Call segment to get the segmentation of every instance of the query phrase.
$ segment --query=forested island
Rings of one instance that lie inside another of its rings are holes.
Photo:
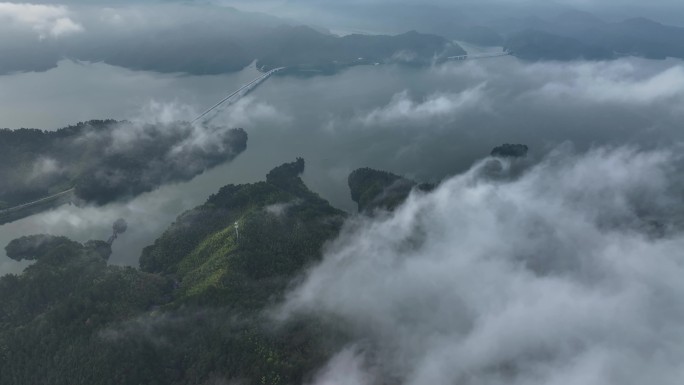
[[[94,120],[51,131],[45,131],[34,129],[0,130],[0,177],[4,182],[0,187],[0,211],[71,190],[77,199],[88,203],[103,204],[116,200],[130,198],[166,183],[189,180],[207,169],[234,158],[246,149],[247,135],[243,129],[229,129],[222,127],[201,127],[212,139],[199,140],[197,128],[187,122],[181,122],[149,124],[109,120]]]

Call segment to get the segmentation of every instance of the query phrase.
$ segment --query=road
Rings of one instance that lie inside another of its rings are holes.
[[[217,103],[194,119],[193,118],[192,123],[199,121],[211,112],[223,104],[230,99],[241,93],[243,95],[255,88],[264,81],[272,75],[277,72],[281,70],[285,69],[285,67],[280,67],[269,71],[246,84],[241,87],[237,90],[228,95]]]
[[[66,190],[56,194],[46,197],[30,202],[19,205],[5,209],[0,210],[0,216],[14,212],[40,204],[49,201],[54,200],[65,195],[73,193],[75,189],[71,187],[71,189]]]
[[[478,59],[493,58],[511,55],[511,53],[509,52],[499,52],[495,53],[475,54],[471,54],[452,56],[446,58],[449,60],[471,60]]]

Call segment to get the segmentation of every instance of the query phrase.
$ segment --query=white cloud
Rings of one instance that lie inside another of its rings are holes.
[[[681,161],[668,151],[644,152],[624,148],[595,150],[581,156],[559,151],[514,181],[495,181],[483,176],[487,161],[479,164],[467,173],[447,180],[434,193],[413,196],[392,215],[374,219],[356,218],[326,253],[322,263],[311,270],[303,284],[291,294],[283,311],[336,317],[350,324],[374,348],[371,372],[405,385],[462,383],[476,385],[602,385],[679,384],[684,373],[684,282],[683,233],[675,224],[683,218],[681,191],[672,167]],[[347,365],[356,370],[372,363]]]
[[[83,31],[83,27],[72,20],[66,17],[62,17],[55,20],[52,26],[49,31],[50,35],[56,37],[73,33]]]
[[[163,124],[170,124],[180,120],[189,121],[195,118],[198,114],[197,110],[188,105],[176,101],[170,102],[161,102],[153,99],[149,101],[142,107],[138,117],[135,120],[140,123]]]
[[[264,210],[268,213],[276,217],[281,218],[286,214],[289,209],[301,203],[300,200],[294,200],[289,202],[272,204],[265,207]]]
[[[41,39],[48,37],[54,38],[84,31],[82,26],[70,18],[70,11],[66,6],[58,5],[47,5],[23,3],[0,2],[0,23],[7,24],[30,28],[36,32]]]
[[[256,98],[248,95],[218,110],[216,114],[216,118],[211,121],[217,124],[223,124],[235,127],[257,127],[269,123],[285,123],[291,121],[292,118],[272,105]]]
[[[633,63],[626,61],[614,61],[595,63],[588,62],[582,63],[558,64],[537,64],[530,67],[527,71],[529,75],[544,73],[553,74],[555,78],[551,79],[538,90],[537,96],[566,99],[583,99],[590,102],[611,103],[621,103],[635,105],[646,105],[673,99],[681,100],[684,96],[684,66],[679,64],[655,73],[644,76]]]
[[[363,354],[353,346],[344,349],[333,357],[327,365],[319,372],[312,384],[319,385],[368,385],[372,384],[374,379],[372,375],[366,371]]]
[[[452,119],[465,109],[486,108],[486,103],[484,99],[484,93],[485,83],[456,93],[435,93],[420,101],[416,101],[411,98],[408,91],[405,91],[395,94],[387,105],[373,110],[359,119],[366,125],[381,125],[398,123],[407,121],[412,123],[423,122],[433,119]]]
[[[31,172],[28,176],[29,181],[30,180],[47,177],[64,171],[63,167],[53,158],[40,156],[34,161],[33,166]]]

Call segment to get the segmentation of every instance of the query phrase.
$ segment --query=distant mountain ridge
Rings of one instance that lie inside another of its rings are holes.
[[[668,57],[684,58],[684,28],[665,25],[646,18],[633,18],[618,22],[607,22],[589,13],[576,11],[562,13],[555,18],[547,20],[537,18],[525,20],[521,19],[509,20],[499,26],[494,22],[490,27],[507,36],[505,47],[515,55],[524,59],[541,60],[566,60],[581,59],[598,60],[611,59],[626,55],[643,57],[651,59],[664,59]]]
[[[306,26],[293,27],[283,26],[273,31],[264,41],[264,45],[253,55],[258,58],[257,66],[263,70],[267,70],[278,67],[287,67],[291,70],[314,70],[329,72],[346,67],[363,64],[394,63],[417,65],[427,65],[435,61],[444,60],[449,56],[467,54],[460,46],[439,36],[424,34],[413,31],[394,36],[382,35],[370,35],[350,34],[342,37],[324,34]]]
[[[208,75],[229,73],[242,70],[256,60],[260,69],[266,70],[278,67],[290,67],[290,71],[299,69],[329,72],[360,64],[393,63],[424,65],[450,56],[466,54],[464,50],[457,44],[443,37],[414,31],[396,35],[349,35],[341,37],[308,26],[283,24],[279,26],[251,25],[239,34],[216,25],[199,22],[190,22],[140,35],[91,38],[83,36],[74,41],[54,42],[49,46],[28,43],[0,57],[0,74],[27,71],[43,71],[56,67],[58,60],[68,59],[92,62],[101,62],[134,70],[142,70],[166,73],[184,73],[196,75]]]

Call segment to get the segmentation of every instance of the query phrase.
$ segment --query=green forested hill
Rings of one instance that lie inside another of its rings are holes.
[[[215,384],[236,379],[248,384],[300,384],[330,356],[342,334],[339,330],[312,320],[298,320],[276,327],[263,316],[263,311],[283,294],[288,284],[308,265],[318,260],[324,243],[338,233],[345,215],[307,188],[299,177],[305,163],[299,159],[271,170],[265,182],[224,187],[204,204],[183,214],[154,244],[145,249],[140,261],[141,269],[107,266],[108,245],[103,242],[78,243],[62,237],[32,236],[13,241],[7,248],[9,257],[36,261],[20,275],[0,277],[0,384]]]
[[[243,185],[229,185],[222,188],[203,205],[184,213],[155,243],[144,250],[140,260],[141,269],[146,272],[167,274],[183,282],[178,292],[179,300],[194,303],[224,304],[241,308],[256,308],[264,306],[275,295],[279,293],[298,271],[318,259],[323,243],[336,235],[346,215],[309,190],[298,176],[303,170],[305,162],[301,159],[278,167],[269,173],[265,182]]]
[[[429,183],[423,183],[419,184],[412,180],[384,171],[376,170],[368,168],[361,168],[352,172],[348,178],[348,185],[350,189],[352,200],[357,203],[359,212],[365,213],[369,213],[376,209],[392,210],[403,203],[413,189],[416,188],[423,191],[431,191],[435,186]]]

